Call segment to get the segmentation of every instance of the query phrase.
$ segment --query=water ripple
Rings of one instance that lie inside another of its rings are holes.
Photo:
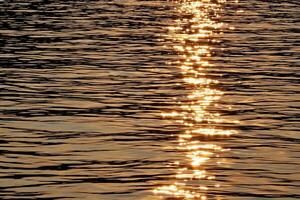
[[[299,165],[299,102],[299,58],[299,0],[280,1],[276,0],[265,1],[257,0],[242,1],[228,0],[127,0],[55,1],[29,0],[25,1],[0,1],[0,152],[2,156],[0,163],[0,195],[2,199],[162,199],[248,199],[299,199],[300,176]]]

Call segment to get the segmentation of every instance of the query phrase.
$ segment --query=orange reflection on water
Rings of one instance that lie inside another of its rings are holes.
[[[218,43],[217,36],[221,34],[225,25],[220,22],[220,15],[222,8],[222,4],[227,2],[224,0],[183,0],[181,1],[176,1],[178,13],[183,17],[175,21],[174,25],[168,28],[169,33],[166,37],[173,41],[172,49],[177,52],[179,56],[178,61],[173,64],[179,66],[183,76],[182,81],[191,92],[178,103],[178,107],[174,111],[162,114],[163,117],[173,119],[182,124],[184,130],[178,137],[178,143],[177,150],[185,154],[186,160],[176,162],[178,167],[174,183],[155,188],[154,193],[168,198],[187,199],[199,199],[203,200],[208,198],[209,189],[223,187],[218,183],[213,183],[215,176],[206,169],[208,164],[218,165],[222,165],[223,161],[218,159],[220,153],[227,150],[214,142],[213,139],[219,137],[228,137],[237,133],[234,130],[221,128],[222,123],[237,123],[239,122],[225,120],[221,118],[219,113],[211,111],[222,97],[224,92],[215,88],[219,83],[217,79],[207,78],[208,70],[214,66],[210,61],[212,54],[213,44]],[[206,142],[208,137],[211,142]],[[206,140],[201,140],[206,137]]]

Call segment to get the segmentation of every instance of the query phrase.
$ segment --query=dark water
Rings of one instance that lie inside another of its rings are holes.
[[[296,0],[281,1],[277,0],[264,1],[260,0],[237,1],[205,0],[162,1],[128,0],[68,1],[50,0],[5,0],[0,2],[0,60],[1,64],[0,125],[1,162],[0,167],[0,199],[103,199],[111,200],[128,199],[151,200],[200,199],[231,200],[300,199],[300,111],[300,73],[299,62],[300,2]]]

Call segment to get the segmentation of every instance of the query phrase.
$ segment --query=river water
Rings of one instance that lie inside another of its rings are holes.
[[[153,0],[63,0],[5,0],[0,2],[0,78],[0,136],[1,153],[0,176],[0,199],[74,199],[103,200],[197,200],[257,200],[272,199],[289,200],[300,199],[300,113],[300,73],[299,62],[300,2],[296,0],[249,0],[245,1],[221,0],[183,0],[179,1]]]

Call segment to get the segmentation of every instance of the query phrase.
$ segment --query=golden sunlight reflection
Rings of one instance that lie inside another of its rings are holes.
[[[180,18],[174,21],[174,24],[168,28],[168,32],[167,39],[172,41],[172,49],[178,53],[178,60],[171,64],[179,67],[183,75],[182,82],[187,87],[190,92],[187,96],[179,100],[178,107],[170,112],[162,113],[162,117],[174,120],[178,123],[182,124],[184,130],[178,137],[178,143],[177,150],[185,154],[186,159],[175,163],[177,170],[174,183],[157,187],[153,192],[158,195],[168,198],[189,199],[199,199],[204,200],[208,198],[209,190],[216,188],[222,187],[221,183],[214,182],[215,176],[206,169],[209,164],[220,165],[227,161],[218,159],[221,153],[229,150],[217,144],[212,139],[219,137],[228,137],[236,133],[236,131],[228,128],[222,128],[222,123],[231,124],[239,122],[222,119],[219,112],[212,111],[222,97],[223,91],[216,89],[219,81],[212,78],[208,78],[208,70],[214,66],[210,61],[214,44],[219,42],[217,38],[222,34],[222,30],[228,27],[220,21],[222,9],[225,0],[182,0],[180,1],[175,1]]]

